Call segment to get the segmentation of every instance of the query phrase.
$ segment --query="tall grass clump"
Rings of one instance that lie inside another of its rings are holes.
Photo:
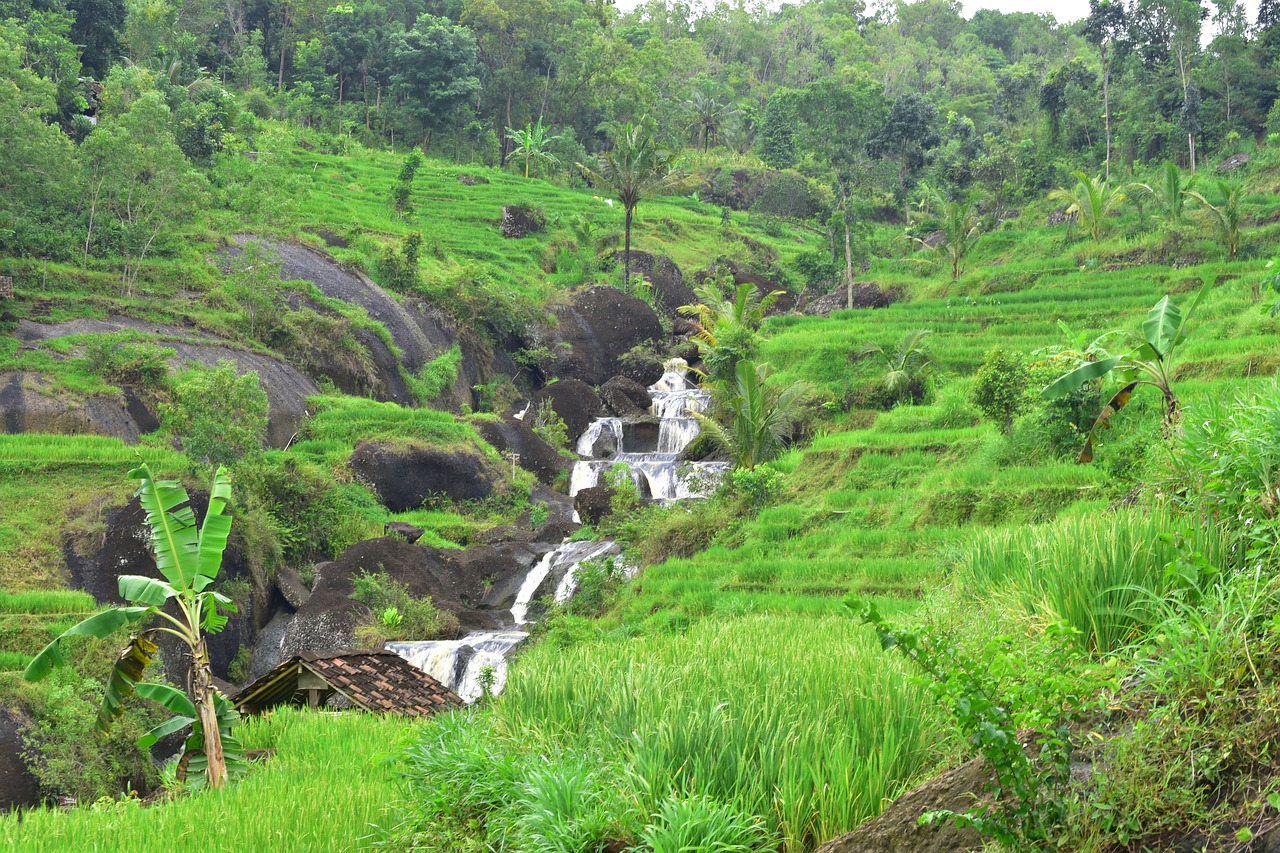
[[[980,532],[963,547],[954,567],[958,584],[973,594],[1001,591],[1007,593],[1028,612],[1070,624],[1090,650],[1110,653],[1136,638],[1156,620],[1154,605],[1173,581],[1172,569],[1183,554],[1198,553],[1211,565],[1224,566],[1229,557],[1223,535],[1212,525],[1196,524],[1165,509],[1147,511],[1123,510],[1105,514],[1063,518],[1049,524]]]
[[[805,850],[870,818],[926,765],[937,731],[922,690],[851,621],[835,617],[751,617],[697,622],[683,634],[662,634],[562,649],[545,643],[530,650],[513,670],[505,692],[494,705],[499,732],[534,743],[544,754],[595,749],[624,763],[632,797],[645,814],[656,815],[671,807],[667,798],[708,797],[739,814],[761,816],[766,832],[782,837],[786,850]]]
[[[92,596],[85,592],[70,590],[34,590],[19,592],[10,592],[0,591],[0,614],[44,614],[87,613],[96,609],[97,605]]]
[[[150,808],[132,798],[65,813],[41,808],[0,818],[0,848],[15,851],[120,850],[142,853],[192,849],[323,851],[359,849],[366,845],[370,830],[396,792],[393,768],[383,759],[411,725],[404,718],[356,713],[324,715],[283,707],[266,717],[247,719],[240,730],[246,748],[275,748],[274,755],[235,784]]]

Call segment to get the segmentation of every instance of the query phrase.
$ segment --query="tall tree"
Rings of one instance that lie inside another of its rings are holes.
[[[1088,40],[1098,50],[1102,67],[1105,139],[1105,163],[1104,172],[1105,180],[1109,180],[1112,146],[1110,83],[1117,51],[1128,30],[1128,21],[1124,6],[1117,0],[1090,0],[1090,13],[1085,22],[1083,33]]]
[[[640,124],[626,123],[613,132],[612,146],[598,157],[597,167],[592,169],[581,164],[576,165],[594,182],[610,188],[623,206],[625,215],[624,272],[624,289],[630,286],[631,236],[634,212],[639,202],[644,198],[675,187],[685,180],[685,174],[678,166],[675,154],[659,144],[652,132]]]
[[[396,68],[392,78],[393,85],[407,98],[409,108],[417,117],[423,130],[423,148],[428,148],[432,133],[446,125],[455,109],[468,102],[481,87],[477,75],[477,49],[474,35],[465,27],[454,24],[447,19],[423,14],[417,20],[412,30],[394,38],[391,51]]]
[[[941,139],[937,129],[937,113],[934,107],[919,94],[911,92],[896,101],[890,110],[888,119],[881,131],[870,141],[870,149],[873,155],[894,160],[897,167],[898,189],[903,206],[905,221],[909,221],[910,191],[926,163],[926,154],[940,143]]]

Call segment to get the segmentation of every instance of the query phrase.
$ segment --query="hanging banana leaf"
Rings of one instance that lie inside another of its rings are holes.
[[[1091,381],[1100,378],[1110,372],[1126,358],[1127,354],[1085,364],[1060,377],[1044,389],[1041,394],[1042,399],[1049,400],[1056,399],[1078,390]]]
[[[199,536],[195,518],[186,490],[176,481],[155,481],[147,465],[143,464],[129,473],[130,478],[141,480],[137,495],[146,514],[147,525],[151,528],[153,550],[158,570],[174,588],[189,589],[199,570]]]
[[[1093,451],[1094,440],[1099,429],[1110,429],[1110,417],[1116,413],[1128,403],[1134,391],[1140,383],[1136,381],[1128,384],[1119,390],[1103,408],[1090,431],[1087,440],[1078,457],[1078,462],[1083,464],[1093,461],[1094,456]]]
[[[142,635],[134,635],[117,660],[109,676],[95,725],[95,730],[106,735],[114,723],[124,712],[123,702],[133,694],[147,667],[153,660],[158,646]]]
[[[215,473],[211,490],[208,508],[198,536],[197,559],[198,576],[193,580],[193,588],[198,592],[202,590],[218,576],[232,523],[231,517],[224,514],[224,510],[231,496],[230,479],[220,465]]]

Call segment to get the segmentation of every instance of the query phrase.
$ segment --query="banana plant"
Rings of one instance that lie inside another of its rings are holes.
[[[155,729],[139,740],[140,747],[150,747],[158,738],[193,724],[183,761],[192,769],[201,769],[209,787],[220,787],[227,779],[227,745],[238,755],[238,745],[224,738],[238,717],[213,686],[206,637],[222,630],[236,607],[229,598],[208,588],[218,576],[232,521],[224,512],[231,493],[229,478],[220,466],[215,472],[204,523],[198,526],[185,489],[176,481],[155,481],[146,463],[130,472],[129,477],[141,481],[137,494],[145,513],[156,563],[163,580],[137,575],[120,575],[117,589],[128,605],[106,609],[63,632],[31,660],[23,675],[28,681],[38,681],[66,662],[61,643],[74,635],[104,638],[127,626],[137,626],[110,673],[95,728],[106,734],[124,710],[124,702],[134,693],[159,701],[179,716]],[[184,644],[192,659],[192,697],[166,685],[141,683],[158,649],[154,640],[160,633],[176,637]]]
[[[1178,352],[1189,333],[1188,324],[1201,301],[1212,287],[1212,280],[1207,278],[1185,314],[1166,295],[1152,307],[1143,323],[1141,336],[1128,334],[1134,346],[1129,352],[1097,360],[1088,361],[1058,378],[1042,391],[1042,399],[1049,400],[1060,398],[1114,372],[1124,383],[1101,410],[1078,457],[1078,463],[1092,462],[1094,442],[1100,430],[1110,428],[1110,418],[1127,404],[1138,387],[1145,384],[1155,387],[1163,394],[1165,406],[1164,422],[1168,428],[1175,424],[1180,410],[1180,405],[1172,386]]]

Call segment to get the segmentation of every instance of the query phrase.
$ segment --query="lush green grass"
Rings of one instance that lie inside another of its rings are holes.
[[[699,622],[683,634],[662,634],[565,649],[544,643],[520,658],[494,711],[499,727],[518,743],[532,743],[547,751],[595,749],[624,763],[643,809],[650,811],[670,792],[703,794],[765,818],[787,841],[787,850],[804,850],[878,812],[882,801],[923,770],[935,745],[936,723],[922,694],[894,659],[883,656],[873,637],[850,618],[771,615]]]
[[[396,770],[387,760],[412,724],[396,716],[377,717],[361,713],[319,714],[287,708],[245,723],[242,740],[247,749],[275,749],[274,755],[254,766],[246,778],[226,788],[148,808],[129,800],[65,813],[40,809],[0,819],[0,845],[14,851],[170,851],[188,849],[326,851],[359,849],[370,835],[372,823],[383,821],[386,807],[396,794]]]
[[[0,590],[0,613],[62,614],[67,613],[81,613],[94,610],[96,606],[94,599],[87,593],[70,590],[41,590],[11,593]]]

